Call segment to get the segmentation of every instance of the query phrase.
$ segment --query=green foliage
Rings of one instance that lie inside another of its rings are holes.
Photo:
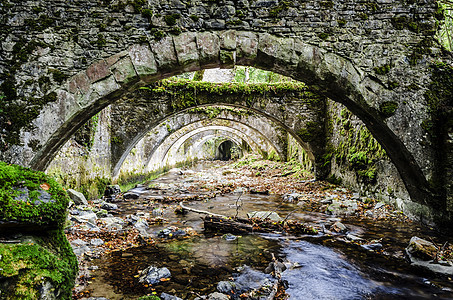
[[[291,78],[278,74],[272,72],[259,69],[251,67],[236,66],[234,70],[234,81],[244,83],[274,83],[288,81],[293,81]]]
[[[436,19],[440,22],[440,28],[437,34],[438,39],[441,43],[447,50],[452,51],[453,49],[453,2],[449,0],[441,0],[437,2],[438,8],[435,15]]]
[[[66,216],[66,208],[69,202],[69,199],[66,193],[58,183],[52,178],[41,172],[35,171],[22,167],[13,165],[9,165],[0,161],[0,220],[7,221],[14,221],[39,225],[44,225],[59,228],[63,226]],[[54,202],[35,204],[38,197],[42,192],[48,192],[51,195]],[[16,199],[21,193],[18,188],[27,188],[29,192],[29,197],[25,200]],[[49,189],[44,191],[41,186],[43,184],[49,184]]]
[[[389,117],[393,115],[398,107],[398,103],[391,101],[386,101],[380,104],[380,113],[385,117]]]

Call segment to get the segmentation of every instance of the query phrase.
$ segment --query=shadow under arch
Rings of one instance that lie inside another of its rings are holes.
[[[61,146],[92,116],[127,92],[157,80],[169,77],[179,73],[217,67],[231,67],[236,64],[255,67],[285,75],[306,83],[318,92],[344,105],[363,121],[376,140],[381,144],[396,167],[413,201],[425,204],[430,204],[433,194],[423,173],[414,156],[384,121],[377,108],[371,105],[378,96],[365,85],[371,80],[364,71],[350,61],[337,54],[308,43],[299,37],[279,37],[265,33],[258,33],[246,31],[230,31],[226,32],[185,32],[177,36],[170,36],[158,41],[133,45],[126,51],[95,63],[86,70],[73,76],[57,92],[57,102],[49,105],[61,106],[72,113],[62,114],[61,124],[52,124],[54,119],[45,120],[39,116],[43,122],[45,129],[36,136],[45,144],[31,155],[24,155],[33,157],[29,164],[33,169],[44,170]],[[94,77],[86,75],[88,69],[97,70]],[[55,111],[46,106],[41,114],[51,113]],[[383,83],[375,82],[376,88],[383,88]]]

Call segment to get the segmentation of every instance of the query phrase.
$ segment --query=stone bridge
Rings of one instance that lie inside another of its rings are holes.
[[[0,111],[2,160],[44,170],[62,145],[88,120],[106,106],[132,94],[137,88],[178,73],[216,67],[229,68],[235,65],[246,65],[276,72],[306,83],[314,91],[344,105],[363,121],[385,150],[397,169],[413,201],[429,206],[438,213],[439,222],[450,220],[453,209],[452,183],[453,173],[451,99],[452,81],[451,56],[436,43],[435,35],[443,15],[434,0],[408,1],[321,1],[317,0],[297,1],[222,1],[164,1],[129,0],[101,1],[31,1],[5,0],[0,2],[0,72],[1,102]]]
[[[156,148],[172,133],[185,134],[202,126],[212,125],[212,119],[231,120],[223,123],[223,127],[233,127],[236,122],[243,124],[243,132],[251,132],[247,135],[253,138],[254,142],[246,142],[260,153],[274,151],[283,161],[287,158],[287,134],[291,134],[302,146],[312,160],[317,178],[325,178],[329,172],[323,167],[326,141],[325,123],[326,117],[326,105],[324,97],[311,93],[304,84],[291,83],[270,85],[258,84],[246,86],[242,84],[221,84],[213,85],[202,82],[182,81],[167,81],[137,91],[130,97],[125,97],[111,106],[111,145],[113,176],[117,176],[124,160],[134,146],[148,134],[143,146],[145,150],[141,160],[145,169]],[[303,135],[309,130],[313,137],[308,139]]]

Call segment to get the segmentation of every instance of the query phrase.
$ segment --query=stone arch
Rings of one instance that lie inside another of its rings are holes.
[[[175,135],[173,139],[172,138],[166,139],[166,141],[160,145],[158,150],[156,151],[154,161],[157,162],[157,165],[152,166],[152,169],[158,169],[166,165],[169,157],[174,156],[180,147],[189,139],[196,135],[201,134],[201,138],[203,138],[203,135],[209,136],[214,136],[219,132],[224,135],[228,134],[233,136],[237,140],[243,140],[249,145],[253,152],[260,152],[261,147],[253,140],[258,136],[252,136],[245,134],[239,130],[234,128],[222,126],[214,125],[210,125],[193,130],[183,134],[182,136]],[[150,171],[151,167],[148,165],[146,169]]]
[[[267,133],[265,135],[261,135],[256,140],[265,145],[264,148],[270,148],[268,145],[272,144],[280,158],[286,157],[285,148],[282,139],[286,138],[286,134],[292,135],[301,145],[306,151],[309,158],[313,161],[314,157],[310,148],[307,144],[300,140],[294,132],[282,123],[260,112],[251,111],[250,114],[244,114],[238,115],[229,109],[245,109],[232,106],[221,105],[215,107],[227,107],[216,118],[212,119],[206,115],[195,113],[188,113],[188,109],[184,110],[165,119],[152,128],[147,128],[136,136],[126,148],[118,161],[114,162],[113,173],[113,177],[117,177],[120,168],[132,149],[141,141],[145,139],[144,144],[150,146],[142,146],[146,148],[146,154],[152,155],[157,148],[168,136],[174,132],[178,132],[181,130],[189,131],[200,126],[204,126],[210,124],[223,125],[228,126],[229,122],[245,125],[245,128],[251,128],[251,130],[256,130]],[[144,158],[146,164],[148,164],[149,156]]]
[[[180,73],[215,67],[231,67],[236,64],[254,66],[279,73],[307,83],[319,92],[334,100],[342,103],[363,121],[374,136],[384,148],[398,170],[412,199],[417,202],[426,204],[431,195],[424,173],[433,165],[424,155],[413,157],[415,152],[425,153],[420,145],[411,143],[414,137],[404,135],[404,122],[411,122],[409,115],[400,122],[395,120],[388,123],[379,112],[380,105],[387,101],[397,101],[402,103],[405,98],[402,92],[397,93],[371,73],[370,68],[363,68],[351,59],[309,42],[301,37],[278,37],[267,33],[229,30],[216,32],[185,32],[177,36],[169,36],[157,41],[133,45],[124,51],[90,65],[87,69],[73,76],[55,92],[56,101],[46,105],[33,123],[38,129],[22,135],[23,147],[16,147],[13,151],[20,152],[21,162],[36,169],[44,169],[56,152],[71,135],[94,114],[129,91],[148,83]],[[399,70],[410,73],[409,66],[405,66],[403,61],[398,61]],[[41,142],[34,150],[28,145],[36,140]],[[417,138],[422,138],[421,131],[413,131]],[[416,97],[416,93],[405,91]]]

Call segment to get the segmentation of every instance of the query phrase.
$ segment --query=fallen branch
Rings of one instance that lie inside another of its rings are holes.
[[[183,204],[183,202],[180,202],[179,205],[182,209],[184,211],[188,211],[206,215],[218,217],[222,218],[226,218],[227,219],[228,217],[223,215],[217,214],[207,211],[200,210],[188,207]]]

